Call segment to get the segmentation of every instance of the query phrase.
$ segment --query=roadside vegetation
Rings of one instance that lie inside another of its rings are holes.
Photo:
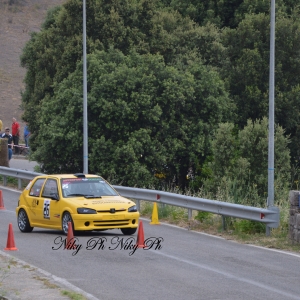
[[[234,175],[232,172],[242,172],[244,182],[247,175],[243,169],[252,171],[246,185],[252,187],[258,184],[259,197],[266,198],[264,182],[257,177],[265,177],[267,167],[265,162],[266,152],[260,152],[267,137],[265,129],[256,131],[256,123],[263,122],[262,127],[267,126],[269,89],[269,2],[254,4],[252,2],[139,0],[140,1],[87,1],[88,125],[89,140],[89,173],[101,173],[104,177],[116,176],[127,186],[138,186],[152,185],[160,189],[164,184],[173,184],[183,190],[191,188],[191,180],[189,180],[191,174],[194,178],[192,187],[197,190],[210,180],[214,188],[221,183],[215,181],[217,175],[221,180],[220,162],[214,147],[217,147],[227,170],[221,170],[230,183],[236,186],[235,192],[245,189],[239,185],[239,173]],[[31,132],[31,158],[41,163],[42,173],[71,173],[83,169],[82,0],[67,0],[63,5],[50,10],[39,33],[34,33],[24,48],[20,62],[26,70],[25,88],[22,94],[23,119],[28,121]],[[298,160],[300,142],[298,142],[299,107],[300,107],[299,84],[300,58],[297,55],[300,43],[300,12],[293,1],[283,1],[277,4],[276,32],[276,122],[278,135],[283,134],[289,143],[281,143],[291,152],[287,153],[287,149],[277,149],[276,161],[280,159],[280,170],[275,169],[275,176],[286,176],[281,173],[285,166],[291,170]],[[213,146],[219,130],[225,130],[226,140],[218,139],[218,146]],[[243,134],[251,137],[251,144],[243,140]],[[254,168],[265,172],[254,174]]]
[[[272,229],[269,237],[266,236],[266,227],[264,223],[257,222],[230,217],[225,217],[208,212],[192,210],[192,218],[188,220],[188,213],[187,209],[158,203],[158,215],[159,221],[179,226],[189,230],[201,231],[209,234],[221,236],[227,239],[236,240],[243,243],[249,243],[265,247],[300,252],[299,245],[294,244],[288,237],[289,219],[289,206],[288,191],[285,193],[281,192],[279,200],[274,204],[280,208],[280,224],[278,228]],[[151,219],[153,212],[153,202],[140,200],[140,212],[142,217]],[[218,200],[235,203],[233,198],[229,196],[232,192],[224,189],[219,189],[217,194]],[[202,189],[195,193],[190,190],[185,193],[186,195],[209,199],[213,198],[211,193],[207,193]],[[7,176],[7,186],[13,188],[18,188],[18,179]],[[250,206],[254,204],[245,197],[243,201],[239,201],[239,204]],[[169,188],[164,191],[184,194],[177,188]],[[109,180],[112,184],[121,185],[116,178],[110,178]],[[22,188],[25,188],[29,182],[28,180],[22,180]],[[0,175],[0,181],[3,182],[3,177]],[[153,187],[146,187],[152,190]],[[36,171],[40,171],[38,168]]]
[[[188,220],[188,213],[187,209],[162,204],[158,204],[158,216],[159,222],[163,222],[179,226],[189,230],[197,231],[222,237],[229,240],[234,240],[241,243],[250,244],[258,246],[295,252],[300,253],[299,245],[296,244],[291,241],[288,236],[288,222],[286,222],[285,217],[289,212],[289,207],[280,207],[280,227],[273,229],[272,228],[270,236],[266,236],[266,227],[264,223],[257,222],[229,217],[225,217],[207,212],[199,211],[193,211],[192,219]],[[141,216],[151,219],[153,211],[153,203],[144,201],[141,201]],[[156,227],[160,225],[152,225]],[[204,197],[204,195],[197,195]]]
[[[18,179],[16,178],[7,176],[6,179],[6,186],[9,187],[14,188],[18,188]],[[31,181],[29,180],[24,180],[23,178],[21,185],[22,188],[25,188],[28,184]],[[3,176],[0,175],[0,179],[1,185],[4,184],[4,180]]]
[[[62,290],[64,291],[61,291],[61,294],[64,296],[68,296],[70,299],[75,300],[86,300],[86,298],[82,295],[78,293],[72,292],[66,290]]]
[[[88,126],[89,172],[99,174],[111,182],[129,186],[151,188],[198,196],[205,198],[258,207],[267,207],[268,149],[268,118],[270,7],[269,1],[201,1],[140,0],[136,1],[105,1],[95,0],[87,2]],[[22,51],[21,64],[26,70],[22,99],[23,119],[28,122],[32,133],[30,143],[31,149],[30,158],[40,163],[40,173],[74,173],[82,170],[83,165],[82,12],[82,0],[67,0],[63,5],[49,10],[40,32],[34,33]],[[276,78],[275,97],[276,101],[275,120],[275,206],[280,207],[280,228],[272,230],[272,237],[287,239],[289,211],[288,190],[298,189],[300,148],[300,88],[298,80],[300,76],[300,13],[297,1],[282,0],[276,3],[276,57],[275,68]],[[210,213],[196,212],[191,224],[183,210],[163,206],[159,212],[162,219],[192,228],[200,228],[234,235],[242,239],[247,235],[264,235],[264,224],[230,218],[223,219]],[[146,203],[141,213],[147,216],[149,208]]]
[[[6,278],[10,276],[10,264],[6,264],[6,265],[1,264],[0,267],[0,299],[5,296],[7,292],[3,286],[3,282]],[[0,258],[1,260],[1,256]]]

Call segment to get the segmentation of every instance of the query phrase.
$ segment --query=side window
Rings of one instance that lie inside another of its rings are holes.
[[[45,184],[43,189],[42,196],[43,197],[51,198],[52,197],[55,195],[58,195],[58,191],[57,182],[55,179],[48,179]]]
[[[30,196],[34,196],[39,197],[41,190],[42,187],[45,180],[46,179],[42,178],[37,180],[36,180],[32,186],[29,193]]]

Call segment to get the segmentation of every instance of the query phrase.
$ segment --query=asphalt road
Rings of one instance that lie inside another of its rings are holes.
[[[59,246],[58,241],[65,238],[60,231],[43,230],[35,228],[32,233],[23,234],[18,230],[15,213],[15,209],[18,199],[19,193],[3,189],[3,194],[6,210],[0,211],[0,245],[6,246],[8,224],[13,223],[15,241],[18,251],[10,251],[11,255],[49,272],[67,281],[99,299],[231,299],[300,299],[300,287],[299,283],[300,267],[300,256],[296,254],[266,249],[237,243],[220,238],[185,230],[177,227],[163,225],[149,225],[148,220],[143,220],[144,234],[145,239],[151,239],[161,238],[160,244],[157,239],[151,249],[137,249],[133,254],[133,249],[124,249],[126,240],[130,241],[117,230],[97,233],[87,233],[76,236],[77,240],[76,244],[81,246],[77,253],[75,249],[71,250],[55,249]],[[92,246],[95,241],[99,242],[94,249],[87,250],[88,246]],[[118,240],[119,244],[114,243]]]
[[[38,163],[34,161],[27,161],[29,160],[22,158],[20,155],[20,159],[17,155],[13,155],[12,159],[9,162],[10,168],[20,169],[30,171],[35,171],[34,168],[34,167],[38,165]]]

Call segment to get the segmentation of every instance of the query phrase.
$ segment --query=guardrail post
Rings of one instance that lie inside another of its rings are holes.
[[[7,184],[7,177],[3,175],[3,185],[6,186]]]
[[[22,188],[22,179],[20,178],[18,178],[18,189],[21,190]]]
[[[222,215],[222,226],[224,232],[226,229],[226,219],[224,215]]]
[[[188,209],[188,220],[191,220],[192,218],[192,209]]]
[[[136,202],[137,210],[140,211],[140,200],[136,199]]]

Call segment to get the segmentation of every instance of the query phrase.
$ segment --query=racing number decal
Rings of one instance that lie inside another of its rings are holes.
[[[44,202],[43,210],[44,218],[46,219],[50,219],[50,200],[45,199]]]

